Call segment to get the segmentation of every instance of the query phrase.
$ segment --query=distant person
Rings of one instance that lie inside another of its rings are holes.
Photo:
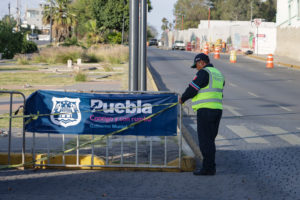
[[[219,124],[222,116],[222,110],[223,88],[225,84],[224,75],[223,77],[222,73],[211,64],[209,58],[206,54],[202,53],[195,56],[193,66],[190,67],[199,70],[193,80],[183,94],[179,101],[182,104],[189,99],[192,98],[192,107],[195,112],[197,112],[197,128],[199,144],[200,149],[203,156],[203,161],[201,170],[198,166],[194,172],[194,175],[215,175],[216,171],[215,156],[216,150],[215,143],[215,139],[218,133]]]

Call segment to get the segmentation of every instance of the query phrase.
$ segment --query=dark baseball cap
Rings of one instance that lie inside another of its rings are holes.
[[[209,58],[206,54],[202,53],[198,54],[197,54],[194,59],[194,64],[190,67],[192,68],[196,68],[196,63],[202,60],[207,63],[211,62],[210,61]]]

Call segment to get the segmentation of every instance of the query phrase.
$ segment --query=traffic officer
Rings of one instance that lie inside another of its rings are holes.
[[[203,158],[202,169],[198,168],[194,171],[194,175],[215,175],[216,171],[215,156],[216,149],[215,144],[215,139],[217,135],[220,121],[221,120],[223,105],[222,107],[223,89],[225,82],[224,77],[220,71],[213,66],[210,62],[209,58],[206,54],[202,53],[195,56],[193,66],[190,68],[196,68],[198,71],[192,82],[189,85],[178,102],[182,104],[188,99],[192,98],[192,107],[195,112],[197,112],[197,129],[198,135],[199,145]]]

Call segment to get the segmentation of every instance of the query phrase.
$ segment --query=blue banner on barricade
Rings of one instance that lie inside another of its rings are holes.
[[[102,94],[47,91],[39,90],[30,95],[26,102],[25,109],[27,115],[39,115],[36,119],[31,120],[27,119],[28,123],[24,129],[29,132],[68,134],[89,134],[104,135],[128,126],[131,124],[144,119],[152,115],[152,117],[118,134],[119,135],[161,136],[169,136],[176,135],[177,131],[177,106],[166,109],[179,100],[176,94]],[[165,111],[157,115],[154,114],[166,108]]]

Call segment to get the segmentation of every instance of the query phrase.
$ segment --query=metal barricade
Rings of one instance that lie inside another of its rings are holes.
[[[34,160],[35,166],[40,167],[86,167],[93,168],[97,167],[106,168],[124,167],[131,168],[181,168],[182,148],[182,141],[181,124],[182,118],[181,105],[177,116],[178,124],[177,132],[176,136],[130,136],[112,135],[108,136],[98,135],[81,135],[59,134],[49,134],[32,133],[32,156]],[[174,94],[178,96],[178,94],[171,92],[157,92],[135,91],[87,91],[90,93],[105,94],[111,93],[116,94]],[[93,142],[88,146],[80,148],[81,144],[87,141],[94,141],[95,139],[103,137],[103,140],[98,140],[97,142]],[[74,152],[63,153],[58,156],[59,152],[64,152],[70,148],[74,148]],[[175,165],[170,162],[178,159]],[[73,90],[69,90],[66,92],[79,92]],[[46,160],[40,161],[38,160],[44,157]],[[82,92],[88,92],[86,91],[79,91]]]
[[[16,95],[21,95],[22,99],[23,107],[23,114],[24,116],[25,108],[25,103],[26,99],[24,94],[20,92],[16,91],[0,91],[0,94],[9,94],[9,115],[7,118],[9,119],[8,132],[8,146],[7,157],[8,159],[7,164],[10,165],[11,163],[11,152],[12,134],[12,129],[13,111],[13,96]],[[25,120],[26,119],[22,118],[22,162],[23,166],[25,162]],[[5,117],[0,117],[1,120],[5,120]],[[6,103],[5,101],[4,103]]]

